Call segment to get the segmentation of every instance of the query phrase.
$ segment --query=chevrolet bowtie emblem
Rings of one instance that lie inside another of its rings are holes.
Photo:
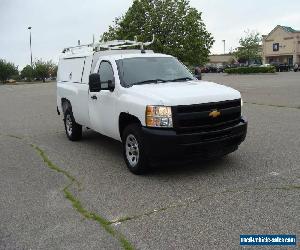
[[[221,112],[217,110],[214,110],[209,113],[209,117],[215,118],[220,116],[221,114]]]

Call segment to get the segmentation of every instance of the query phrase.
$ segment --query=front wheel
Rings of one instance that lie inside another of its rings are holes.
[[[82,135],[82,126],[76,123],[72,112],[69,107],[65,112],[64,115],[64,122],[66,134],[68,138],[72,141],[77,141],[81,139]]]
[[[145,172],[148,166],[147,158],[146,156],[144,147],[143,142],[142,134],[140,125],[136,124],[131,124],[125,128],[123,134],[122,133],[123,153],[124,159],[128,168],[132,173],[137,174],[141,174]]]

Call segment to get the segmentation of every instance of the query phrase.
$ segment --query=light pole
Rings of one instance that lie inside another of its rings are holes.
[[[31,68],[33,66],[32,55],[32,48],[31,35],[31,31],[32,27],[28,27],[28,29],[30,32],[30,46],[31,60]]]
[[[225,53],[225,40],[222,40],[222,41],[224,44],[224,55]]]

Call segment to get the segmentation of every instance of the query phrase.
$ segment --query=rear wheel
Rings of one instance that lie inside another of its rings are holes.
[[[82,137],[82,126],[76,123],[72,112],[70,108],[67,108],[64,114],[64,122],[66,134],[68,138],[72,141],[77,141],[81,139]]]
[[[140,125],[136,124],[131,124],[125,128],[122,135],[123,151],[123,153],[124,159],[128,168],[132,173],[137,174],[141,174],[145,172],[148,167],[147,157],[146,156],[144,148],[142,136],[141,129]]]

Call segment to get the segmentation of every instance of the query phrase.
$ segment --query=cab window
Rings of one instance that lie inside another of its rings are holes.
[[[100,76],[101,87],[104,88],[108,88],[108,85],[109,81],[114,82],[114,74],[113,69],[111,65],[108,61],[102,61],[99,68],[98,73]]]

